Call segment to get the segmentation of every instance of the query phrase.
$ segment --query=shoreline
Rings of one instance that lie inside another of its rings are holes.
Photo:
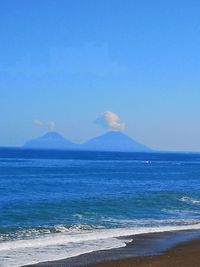
[[[194,240],[185,242],[173,247],[165,252],[164,253],[150,256],[143,256],[127,258],[125,259],[115,260],[97,264],[88,265],[88,267],[199,267],[200,265],[200,238]]]
[[[140,266],[157,266],[168,267],[172,266],[181,267],[187,266],[198,267],[200,266],[200,230],[181,230],[177,231],[172,231],[151,233],[128,236],[128,238],[133,240],[124,247],[106,250],[101,250],[87,253],[77,256],[59,260],[39,263],[35,264],[25,265],[22,267],[82,267],[86,266],[91,267],[105,267]],[[182,261],[182,265],[171,265],[177,260],[177,252],[182,251],[178,261]],[[198,265],[193,265],[197,263],[190,265],[184,265],[188,259],[198,261]],[[190,257],[191,251],[193,251],[193,258]],[[123,239],[127,239],[127,237],[119,237]]]

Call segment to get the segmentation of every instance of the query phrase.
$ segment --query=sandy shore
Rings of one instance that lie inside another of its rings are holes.
[[[179,245],[173,248],[161,255],[150,256],[142,257],[134,257],[126,259],[119,260],[115,260],[104,263],[90,265],[90,267],[200,267],[200,239],[197,240],[188,242],[187,242],[181,245]]]
[[[126,247],[108,250],[97,251],[66,259],[56,261],[40,263],[32,265],[27,265],[30,267],[81,267],[85,266],[94,267],[140,267],[200,267],[200,231],[178,231],[174,232],[155,233],[147,234],[143,234],[132,236],[133,241],[127,244]]]

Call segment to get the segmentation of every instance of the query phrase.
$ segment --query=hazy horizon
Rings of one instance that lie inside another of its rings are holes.
[[[11,148],[15,149],[16,148],[20,148],[20,149],[24,147],[26,143],[32,141],[32,140],[36,140],[44,137],[48,134],[50,133],[54,133],[59,135],[69,142],[72,142],[72,144],[77,145],[77,150],[78,152],[80,148],[79,145],[84,145],[88,143],[90,141],[96,138],[98,138],[107,134],[110,132],[119,132],[124,135],[131,138],[133,141],[145,146],[146,146],[151,150],[143,153],[193,153],[200,153],[200,151],[187,150],[169,150],[155,149],[151,147],[148,146],[148,144],[141,143],[140,140],[137,139],[137,140],[131,137],[124,132],[121,131],[107,130],[100,134],[95,136],[92,136],[88,139],[84,140],[81,142],[79,142],[73,141],[66,136],[64,135],[60,132],[53,130],[48,130],[41,135],[33,136],[35,137],[26,140],[25,143],[21,144],[22,145],[6,146],[0,146],[0,148],[4,149],[5,148]],[[40,147],[34,149],[44,150],[48,149],[53,150],[60,150],[60,148],[53,148],[55,147],[49,148],[38,148]],[[140,151],[119,151],[117,152],[124,152],[137,153]],[[116,151],[103,150],[99,150],[101,152],[112,152],[114,153]],[[65,149],[63,148],[62,150],[71,150],[67,148]],[[26,147],[24,148],[28,149],[26,148],[30,149],[32,148]],[[84,150],[82,151],[88,151],[86,150],[88,149]],[[94,152],[97,151],[97,150],[94,150]]]

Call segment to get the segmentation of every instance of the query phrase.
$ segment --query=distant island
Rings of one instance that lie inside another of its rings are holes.
[[[40,137],[26,142],[23,147],[33,149],[52,149],[73,150],[96,151],[122,152],[153,152],[150,148],[134,140],[125,134],[121,132],[117,131],[110,131],[100,136],[94,138],[82,144],[77,144],[72,142],[68,140],[60,134],[52,131],[47,133]]]

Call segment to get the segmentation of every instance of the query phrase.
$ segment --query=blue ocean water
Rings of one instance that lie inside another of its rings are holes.
[[[44,238],[43,244],[48,247],[52,245],[62,245],[67,243],[66,237],[70,237],[68,241],[75,245],[68,247],[69,256],[77,254],[77,252],[71,253],[72,249],[77,249],[77,244],[74,240],[74,235],[78,242],[96,240],[96,245],[102,232],[106,237],[112,238],[116,235],[112,234],[119,230],[118,236],[122,234],[122,230],[134,230],[136,234],[138,229],[146,229],[147,233],[151,229],[165,229],[165,227],[196,227],[200,222],[200,154],[140,153],[114,153],[90,152],[42,151],[17,149],[0,149],[0,263],[5,267],[10,259],[9,266],[17,266],[30,262],[25,257],[22,261],[17,262],[18,256],[17,248],[24,249],[28,246],[35,258],[31,262],[36,262],[46,259],[41,256],[37,258],[35,250],[38,246],[35,242]],[[52,243],[52,236],[57,238],[55,243]],[[109,246],[102,243],[98,248]]]

